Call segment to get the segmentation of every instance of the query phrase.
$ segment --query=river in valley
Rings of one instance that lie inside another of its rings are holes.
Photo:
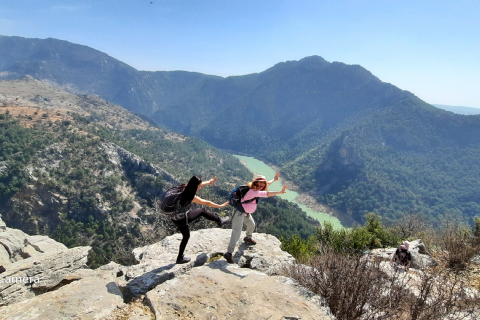
[[[338,229],[342,227],[342,225],[339,219],[328,214],[324,212],[315,211],[307,206],[296,201],[298,194],[296,191],[292,191],[287,188],[287,193],[278,196],[284,199],[294,203],[307,213],[307,215],[316,219],[323,224],[324,220],[330,222],[334,228],[334,229]],[[275,170],[263,162],[259,160],[252,157],[243,156],[232,154],[238,158],[252,171],[266,176],[267,180],[273,179],[275,174]],[[269,191],[279,191],[282,185],[280,181],[276,181],[269,186]]]

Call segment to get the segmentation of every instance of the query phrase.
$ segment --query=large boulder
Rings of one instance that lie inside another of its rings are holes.
[[[17,261],[35,256],[44,253],[53,253],[67,250],[66,246],[46,236],[34,235],[36,236],[30,236],[22,231],[21,230],[8,228],[0,217],[0,265],[5,266]]]
[[[190,272],[163,283],[147,293],[146,297],[157,319],[196,319],[200,320],[217,319],[313,319],[317,320],[332,319],[328,307],[324,307],[324,299],[298,286],[289,278],[281,276],[269,276],[264,273],[241,267],[236,264],[230,265],[224,260],[211,262],[201,267],[192,269]]]
[[[226,250],[231,234],[231,230],[225,229],[212,228],[192,232],[184,255],[193,258],[190,263],[179,265],[175,264],[180,242],[182,238],[182,234],[175,234],[166,238],[159,242],[145,247],[134,249],[133,254],[139,264],[130,267],[126,270],[125,281],[123,285],[119,283],[125,288],[124,292],[127,298],[137,297],[144,294],[158,285],[181,274],[185,273],[196,266],[202,266],[208,261],[222,255]],[[253,234],[258,245],[252,246],[241,243],[233,258],[235,264],[241,267],[254,269],[269,274],[274,274],[283,266],[296,260],[288,253],[281,250],[281,243],[276,237],[266,234]]]
[[[419,239],[410,242],[409,250],[410,250],[412,256],[412,260],[411,264],[412,268],[423,269],[432,266],[438,265],[438,263],[432,258],[430,253],[426,249],[425,245],[421,239]]]
[[[409,250],[411,253],[412,259],[410,268],[420,269],[424,269],[431,266],[436,266],[437,262],[432,258],[430,253],[426,249],[425,245],[421,239],[419,239],[410,242]],[[367,253],[370,258],[382,261],[390,261],[394,254],[397,248],[389,248],[385,249],[374,249]]]
[[[78,270],[86,268],[87,256],[90,247],[77,247],[68,250],[46,254],[42,254],[31,258],[17,261],[7,266],[5,272],[0,275],[0,306],[4,306],[33,297],[37,295],[51,290],[69,281],[68,276]]]
[[[89,277],[73,282],[54,291],[43,294],[8,306],[0,309],[0,319],[30,320],[65,319],[79,319],[83,320],[96,319],[103,319],[110,314],[119,306],[123,304],[123,296],[116,283],[108,279],[97,277]]]

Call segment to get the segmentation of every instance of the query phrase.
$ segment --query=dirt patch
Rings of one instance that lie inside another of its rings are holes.
[[[56,122],[54,121],[72,120],[71,116],[67,114],[70,110],[61,109],[51,110],[45,109],[41,109],[37,107],[23,106],[7,106],[1,107],[0,105],[0,114],[9,113],[13,117],[17,118],[25,127],[32,127],[36,123],[44,121],[49,122],[47,121]]]

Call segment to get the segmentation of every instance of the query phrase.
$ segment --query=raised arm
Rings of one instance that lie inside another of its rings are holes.
[[[202,199],[197,196],[195,196],[192,202],[202,205],[204,205],[215,208],[221,208],[225,207],[230,204],[229,203],[228,201],[223,204],[220,205],[207,200]]]
[[[267,191],[267,197],[276,196],[274,195],[282,194],[286,193],[287,185],[283,186],[281,191]]]
[[[280,179],[279,178],[280,173],[278,172],[277,171],[275,175],[273,180],[267,181],[267,185],[269,185],[274,182]]]
[[[218,182],[218,177],[215,177],[207,181],[202,181],[201,186],[208,185],[214,185],[217,180]]]

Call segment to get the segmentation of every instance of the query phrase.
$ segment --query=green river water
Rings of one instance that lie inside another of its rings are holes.
[[[301,209],[307,213],[307,215],[316,219],[323,224],[324,220],[330,222],[334,228],[334,229],[338,229],[342,227],[341,223],[338,218],[332,216],[326,213],[322,212],[315,211],[307,207],[306,205],[299,203],[295,200],[298,194],[297,192],[291,191],[287,189],[287,193],[278,196],[284,199],[290,201],[298,205]],[[237,155],[233,155],[243,161],[251,171],[260,174],[265,175],[266,179],[269,180],[273,179],[275,174],[275,170],[263,162],[259,160],[252,157],[243,156]],[[280,181],[276,181],[269,186],[269,191],[278,191],[281,189],[281,185]]]

